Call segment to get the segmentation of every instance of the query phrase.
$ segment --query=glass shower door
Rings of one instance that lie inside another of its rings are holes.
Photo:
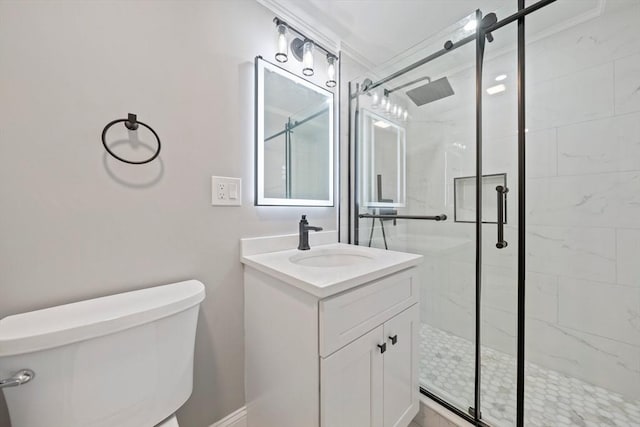
[[[483,211],[481,316],[481,404],[482,420],[491,425],[505,427],[517,425],[518,305],[518,290],[519,208],[519,180],[518,83],[517,20],[492,32],[485,44],[483,59],[482,77],[479,88],[481,92],[482,162],[483,175],[502,177],[484,188],[483,200],[488,206]],[[506,14],[501,14],[498,19],[505,18]]]
[[[447,41],[454,43],[474,34],[469,17],[412,49],[400,58],[367,73],[352,83],[351,115],[356,166],[354,229],[354,244],[422,254],[425,260],[420,267],[421,287],[420,384],[427,393],[449,403],[465,414],[474,406],[475,390],[476,278],[475,198],[474,194],[476,162],[475,141],[475,84],[469,64],[474,64],[475,46],[469,43],[398,77],[384,81],[411,63],[442,49]]]

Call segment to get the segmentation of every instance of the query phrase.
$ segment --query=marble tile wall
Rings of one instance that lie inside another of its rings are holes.
[[[533,362],[622,394],[631,399],[640,399],[640,183],[640,33],[636,30],[640,17],[640,2],[619,0],[607,3],[599,16],[530,42],[527,49],[527,358]],[[495,250],[495,224],[483,225],[483,344],[506,353],[515,353],[517,246],[516,138],[513,115],[517,108],[513,72],[507,82],[507,92],[486,100],[484,173],[508,173],[510,222],[505,231],[510,245],[502,251]],[[424,114],[416,109],[408,128],[408,212],[444,211],[453,218],[453,177],[474,175],[474,134],[469,125],[473,112],[467,107],[450,108],[438,115],[435,103]],[[468,243],[428,252],[423,293],[423,319],[431,325],[467,339],[473,339],[475,238],[473,224],[445,223],[408,223],[406,233],[415,241],[448,238]],[[488,70],[513,69],[514,51],[487,57]],[[471,78],[467,69],[459,74]]]

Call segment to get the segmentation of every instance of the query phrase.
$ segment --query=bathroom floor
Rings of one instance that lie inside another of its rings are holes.
[[[528,362],[526,368],[527,377],[525,407],[525,424],[532,426],[564,427],[573,426],[617,426],[621,427],[640,426],[640,402],[627,402],[621,395]],[[458,404],[462,408],[467,408],[473,400],[474,376],[474,344],[469,341],[423,323],[421,327],[420,360],[420,384],[432,392]],[[515,426],[516,362],[515,357],[484,347],[482,365],[483,390],[482,405],[483,418],[493,426]]]

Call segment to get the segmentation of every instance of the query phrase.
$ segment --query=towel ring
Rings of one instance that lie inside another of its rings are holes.
[[[106,125],[102,132],[102,144],[108,153],[115,158],[125,163],[138,165],[139,164],[145,164],[151,162],[159,155],[161,148],[161,142],[158,135],[151,127],[144,123],[137,120],[136,114],[129,113],[127,119],[119,119],[112,121]],[[107,132],[111,126],[120,122],[124,122],[125,127],[129,130],[133,131],[138,129],[139,125],[141,125],[153,133],[157,141],[157,149],[153,155],[149,158],[141,161],[132,161],[121,157],[114,153],[107,145],[105,137]]]

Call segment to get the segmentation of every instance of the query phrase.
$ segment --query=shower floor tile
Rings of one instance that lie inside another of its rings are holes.
[[[526,368],[525,425],[531,426],[558,427],[580,426],[585,427],[607,426],[620,427],[640,426],[640,401],[632,402],[626,400],[621,395],[566,375],[528,362]],[[474,385],[474,343],[423,323],[420,332],[420,384],[428,390],[465,410],[472,405]],[[482,415],[486,422],[498,426],[514,426],[516,414],[515,396],[516,392],[516,361],[514,357],[485,347],[482,351]]]

